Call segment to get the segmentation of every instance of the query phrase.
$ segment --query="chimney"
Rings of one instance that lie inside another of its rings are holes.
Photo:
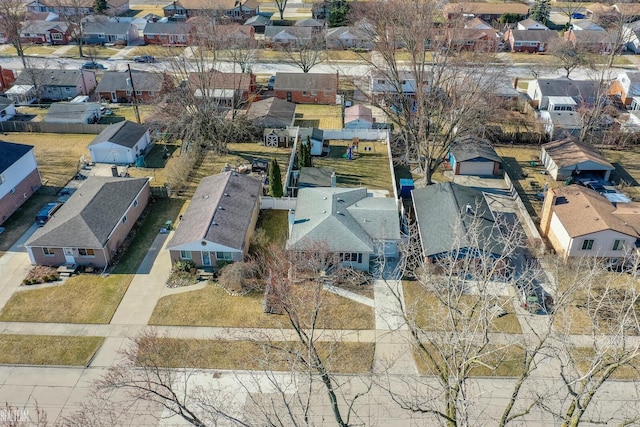
[[[540,225],[540,230],[542,235],[546,237],[548,234],[553,211],[553,207],[557,199],[557,195],[555,189],[549,189],[546,193],[544,200],[541,216]]]
[[[288,214],[289,233],[289,237],[291,236],[292,230],[295,220],[295,210],[291,209],[289,209]]]
[[[337,183],[336,174],[334,170],[331,175],[331,187],[336,187]]]
[[[518,89],[519,78],[517,76],[514,80],[514,84],[513,82],[514,89]]]

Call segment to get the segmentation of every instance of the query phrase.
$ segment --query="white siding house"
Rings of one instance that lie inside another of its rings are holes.
[[[97,163],[124,164],[131,164],[135,163],[138,157],[143,154],[145,150],[150,144],[150,135],[148,129],[144,126],[127,121],[123,121],[112,125],[104,130],[89,144],[89,148],[92,160]]]
[[[27,200],[41,185],[41,180],[32,146],[0,141],[0,225]]]

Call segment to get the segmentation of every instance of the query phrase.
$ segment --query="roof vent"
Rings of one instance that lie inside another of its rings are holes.
[[[220,206],[219,205],[217,209],[220,210],[225,210],[224,207]]]
[[[224,196],[229,197],[230,197],[229,193],[226,193],[225,191]]]
[[[211,224],[215,226],[216,226],[220,225],[214,221],[213,220]]]
[[[474,213],[471,205],[469,204],[467,204],[465,208],[466,213],[473,215],[474,215]]]

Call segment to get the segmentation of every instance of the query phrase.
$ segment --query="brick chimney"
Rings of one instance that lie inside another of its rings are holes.
[[[555,205],[557,198],[556,190],[549,188],[546,193],[541,214],[540,227],[541,234],[546,237],[548,234],[553,211],[553,206]]]

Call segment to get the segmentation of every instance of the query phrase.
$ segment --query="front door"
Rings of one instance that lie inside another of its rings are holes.
[[[210,252],[202,252],[202,260],[203,266],[211,266],[211,261]]]
[[[292,94],[291,92],[287,92],[287,101],[290,102],[292,101]]]
[[[72,248],[64,248],[65,262],[67,264],[75,264],[75,260],[73,250]]]
[[[111,98],[113,103],[117,103],[118,101],[117,96],[115,91],[111,92]]]

